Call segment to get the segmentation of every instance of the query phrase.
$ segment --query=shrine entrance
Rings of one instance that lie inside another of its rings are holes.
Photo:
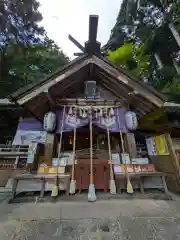
[[[92,140],[93,144],[92,145],[93,171],[93,175],[94,183],[96,190],[103,190],[107,192],[109,188],[110,170],[108,162],[109,159],[108,155],[107,140],[105,139],[106,133],[105,131],[97,127],[93,127],[92,132],[93,132],[92,136]],[[77,191],[81,192],[81,190],[88,190],[90,182],[90,134],[89,127],[88,125],[77,129],[76,136],[76,145],[75,158],[76,162],[75,167],[75,175],[76,185]],[[73,132],[69,132],[64,134],[64,138],[63,145],[64,151],[72,151],[73,143]]]

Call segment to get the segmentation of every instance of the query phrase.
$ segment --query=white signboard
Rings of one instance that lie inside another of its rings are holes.
[[[129,154],[126,153],[122,153],[121,155],[122,159],[122,163],[125,164],[130,164],[131,163]]]
[[[34,162],[35,152],[36,154],[37,143],[30,143],[28,151],[28,155],[27,162],[29,164]]]
[[[53,158],[52,165],[55,166],[61,166],[72,165],[73,161],[72,163],[72,153],[63,153],[63,154],[59,159],[57,158]]]
[[[148,137],[150,138],[146,138],[146,142],[148,153],[148,155],[152,156],[157,155],[156,145],[154,139],[154,137]]]
[[[113,153],[112,156],[112,162],[118,164],[120,163],[120,155],[117,153]]]
[[[147,158],[132,158],[132,164],[149,164],[149,159]]]
[[[33,142],[36,143],[45,143],[46,136],[46,132],[44,131],[38,131],[22,130],[17,130],[16,134],[13,141],[13,145],[28,145]]]

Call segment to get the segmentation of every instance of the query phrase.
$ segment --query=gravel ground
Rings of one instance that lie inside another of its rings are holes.
[[[71,240],[86,240],[90,239],[97,240],[115,239],[122,240],[164,240],[173,240],[180,239],[180,201],[166,201],[142,199],[125,200],[120,200],[100,201],[95,203],[81,202],[73,202],[40,203],[12,204],[0,203],[0,240],[48,240],[52,239]]]

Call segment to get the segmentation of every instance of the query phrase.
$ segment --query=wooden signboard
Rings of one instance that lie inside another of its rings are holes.
[[[50,133],[47,133],[46,137],[45,146],[44,162],[49,166],[53,165],[52,164],[52,160],[54,149],[54,141],[55,137],[54,134]]]

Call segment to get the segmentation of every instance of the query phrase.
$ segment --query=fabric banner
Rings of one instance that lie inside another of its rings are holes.
[[[39,121],[35,119],[23,119],[25,120],[21,120],[18,125],[17,130],[25,130],[23,131],[27,130],[30,131],[28,130],[33,131],[44,131],[43,126],[43,124]]]
[[[40,121],[36,120],[23,120],[19,122],[17,129],[16,134],[13,141],[13,145],[28,145],[33,142],[36,143],[44,143],[46,138],[46,133],[43,129],[43,125]]]
[[[29,144],[28,154],[27,163],[28,164],[32,164],[34,161],[36,151],[37,147],[37,143],[33,143],[33,142]]]
[[[13,145],[19,145],[21,144],[28,145],[32,142],[40,143],[44,143],[46,138],[46,133],[43,128],[43,124],[39,121],[34,119],[31,120],[27,119],[29,120],[23,119],[25,120],[20,121],[17,128],[16,134],[14,138]],[[121,132],[127,132],[127,130],[125,122],[125,117],[126,109],[124,108],[117,108],[119,109],[114,109],[114,116],[109,118],[104,118],[102,117],[97,119],[93,119],[93,125],[98,127],[102,129],[106,129],[108,127],[110,132],[119,132],[121,129]],[[65,132],[72,131],[76,126],[76,128],[80,128],[90,123],[88,118],[82,119],[84,118],[75,118],[74,116],[70,116],[67,114],[65,115],[63,131]],[[61,129],[63,113],[63,109],[59,109],[56,111],[57,119],[57,124],[56,133],[60,133]],[[120,119],[120,122],[118,122],[118,119]]]
[[[150,138],[146,138],[146,142],[148,153],[148,155],[153,156],[157,155],[157,151],[156,146],[154,139],[154,137],[148,137]]]
[[[161,136],[155,136],[155,142],[158,156],[159,155],[163,155],[161,156],[165,155],[169,155],[168,146],[167,148],[166,140],[164,135],[159,135]]]
[[[33,142],[36,143],[45,143],[46,136],[46,132],[44,131],[39,131],[23,130],[18,130],[17,129],[16,134],[13,141],[13,145],[28,145]]]
[[[125,117],[126,109],[124,108],[119,108],[114,110],[115,115],[113,117],[105,118],[101,117],[97,119],[93,119],[93,121],[92,123],[98,127],[105,129],[108,127],[111,132],[119,132],[121,129],[121,132],[127,132],[127,130],[125,122]],[[84,119],[80,118],[76,118],[73,116],[69,116],[67,113],[65,116],[63,127],[63,131],[66,132],[71,131],[75,128],[73,127],[79,128],[84,126],[88,124],[89,123],[89,119],[87,118]],[[56,111],[58,125],[57,128],[57,132],[60,133],[62,124],[62,117],[63,113],[61,109],[60,109]],[[118,119],[120,119],[120,122],[118,122]]]
[[[71,131],[75,128],[73,127],[79,128],[84,126],[88,124],[88,119],[75,118],[74,116],[70,116],[67,114],[65,114],[65,116],[63,126],[63,132],[66,132]],[[61,129],[63,117],[63,109],[59,109],[56,111],[57,121],[57,127],[56,132],[59,133],[61,132]]]

